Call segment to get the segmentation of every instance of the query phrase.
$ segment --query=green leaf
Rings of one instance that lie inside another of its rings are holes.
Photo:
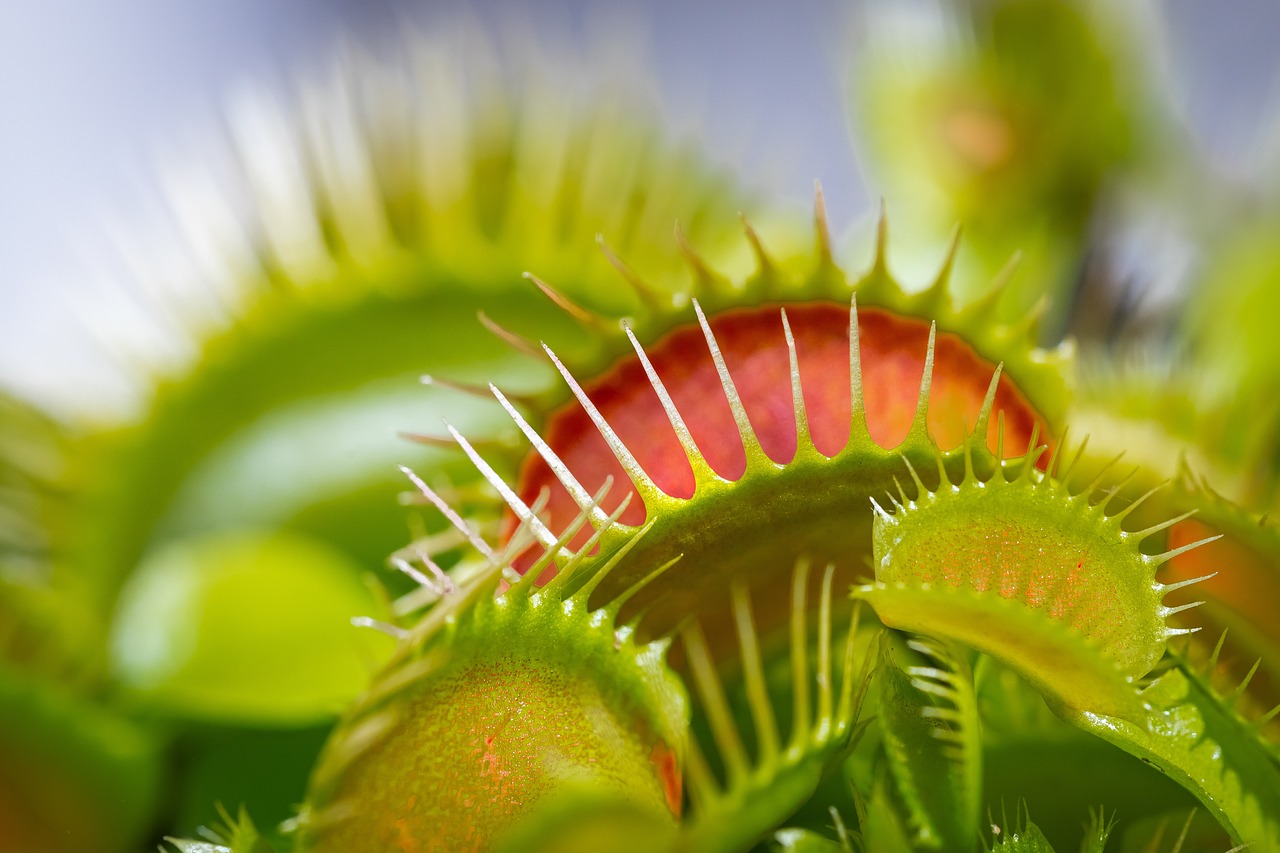
[[[1247,844],[1253,853],[1280,850],[1280,759],[1259,741],[1257,733],[1204,685],[1177,665],[1167,670],[1140,693],[1148,714],[1141,724],[1087,712],[1067,716],[1070,721],[1154,765],[1192,792],[1225,827],[1236,844]]]
[[[360,579],[358,568],[321,543],[295,536],[263,533],[209,536],[176,544],[157,553],[134,574],[124,591],[113,631],[111,654],[115,672],[134,702],[154,711],[194,719],[291,726],[331,717],[366,687],[371,673],[390,650],[391,639],[351,624],[351,618],[375,614],[378,604]]]

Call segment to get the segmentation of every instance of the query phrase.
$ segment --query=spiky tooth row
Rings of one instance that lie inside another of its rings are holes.
[[[870,272],[851,283],[833,262],[820,192],[815,207],[818,252],[803,271],[769,256],[749,223],[746,237],[758,261],[755,275],[730,282],[680,239],[694,277],[691,288],[666,300],[638,297],[639,313],[611,324],[538,277],[529,280],[584,333],[587,343],[543,341],[503,328],[500,333],[525,351],[542,353],[559,375],[572,405],[562,406],[566,393],[549,392],[542,400],[518,400],[491,386],[491,394],[532,447],[517,482],[510,485],[470,438],[447,426],[448,435],[500,496],[512,527],[529,518],[528,505],[544,487],[552,490],[545,521],[556,527],[583,510],[606,475],[625,485],[610,500],[629,492],[637,498],[607,539],[648,522],[653,531],[602,587],[602,601],[631,583],[650,566],[684,555],[685,566],[637,599],[637,608],[652,604],[645,627],[664,634],[686,613],[711,605],[723,608],[723,595],[711,593],[737,575],[753,580],[808,550],[818,561],[834,560],[842,578],[851,579],[866,552],[867,498],[889,487],[896,454],[923,461],[937,453],[937,438],[948,451],[971,429],[994,434],[993,413],[1004,413],[1010,445],[1027,439],[1034,424],[1051,426],[1064,405],[1068,346],[1050,354],[1035,347],[1035,316],[1019,324],[990,323],[989,302],[955,308],[949,285],[950,254],[935,280],[921,293],[907,294],[887,270],[887,225],[882,218]],[[618,260],[621,277],[639,294],[670,293],[646,283]],[[729,625],[726,612],[718,625],[706,624],[713,636]],[[756,358],[769,360],[768,374],[757,372]],[[594,509],[595,524],[610,506]]]
[[[880,687],[880,727],[888,766],[905,809],[905,824],[911,828],[916,846],[928,849],[967,849],[977,837],[983,794],[983,753],[977,697],[966,652],[959,647],[919,637],[900,638],[890,634],[881,646]]]
[[[1074,462],[1060,467],[1057,454],[1045,474],[1034,465],[1045,449],[1038,449],[1013,466],[1003,461],[989,479],[976,476],[967,443],[965,476],[957,485],[940,466],[940,488],[929,489],[909,462],[906,467],[916,487],[916,498],[891,498],[894,513],[877,506],[874,530],[876,583],[859,589],[857,595],[869,601],[883,620],[893,627],[954,638],[1003,660],[1068,708],[1133,715],[1133,682],[1153,668],[1163,655],[1168,638],[1194,630],[1169,626],[1168,618],[1195,604],[1170,607],[1161,602],[1166,594],[1206,579],[1196,578],[1165,584],[1154,579],[1158,567],[1210,539],[1154,555],[1141,553],[1141,541],[1181,520],[1176,518],[1139,531],[1126,531],[1122,524],[1143,499],[1109,514],[1118,486],[1094,504],[1099,479],[1075,493],[1068,486]],[[1061,666],[1064,659],[1097,662],[1068,676]],[[993,623],[1016,616],[1017,631]]]
[[[1276,659],[1280,652],[1280,633],[1276,627],[1276,602],[1280,592],[1280,531],[1271,517],[1250,512],[1215,492],[1206,482],[1184,468],[1179,479],[1179,487],[1167,501],[1175,506],[1196,509],[1196,514],[1169,528],[1168,545],[1178,547],[1216,533],[1223,537],[1206,548],[1190,551],[1171,560],[1167,570],[1172,580],[1192,579],[1220,565],[1225,570],[1196,591],[1208,600],[1197,616],[1209,629],[1210,640],[1226,632],[1220,653],[1214,657],[1215,665],[1223,671],[1214,675],[1239,682],[1260,661],[1243,699],[1250,713],[1262,714],[1280,702],[1280,669]],[[1271,726],[1269,733],[1280,741],[1280,726]]]
[[[759,501],[774,501],[776,512],[808,517],[807,525],[825,527],[814,547],[848,567],[866,547],[853,531],[831,532],[849,547],[842,549],[823,541],[827,529],[848,527],[842,521],[849,515],[866,519],[864,499],[888,486],[895,457],[870,436],[863,392],[857,297],[848,310],[849,405],[847,443],[832,456],[818,449],[813,438],[793,325],[784,309],[777,314],[787,349],[788,386],[796,448],[791,458],[780,462],[765,454],[722,353],[714,328],[696,301],[695,313],[734,425],[734,440],[744,453],[745,467],[735,479],[728,479],[710,462],[634,330],[625,330],[636,357],[694,479],[693,495],[672,496],[670,484],[657,482],[551,347],[545,349],[602,441],[618,476],[626,477],[639,500],[609,537],[622,535],[644,521],[655,528],[634,558],[607,583],[605,595],[616,594],[615,582],[635,577],[648,565],[665,563],[682,553],[708,577],[685,577],[686,571],[674,573],[660,583],[668,600],[673,589],[688,597],[655,613],[654,631],[669,630],[677,614],[698,609],[698,588],[711,589],[714,574],[727,579],[740,571],[750,575],[766,570],[771,561],[791,559],[810,542],[788,542],[775,552],[744,557],[733,554],[745,539],[766,537],[767,505],[743,514],[737,498],[753,493]],[[551,482],[525,480],[524,495],[536,486],[553,488],[550,518],[563,517],[567,507],[558,496],[578,513],[589,506],[588,487],[569,459],[538,432],[501,391],[493,387],[492,394],[533,447]],[[894,451],[924,460],[939,451],[928,433],[937,331],[930,326],[920,379],[906,436]],[[517,493],[458,431],[448,427],[450,435],[504,501],[515,519],[529,519],[528,498]],[[975,428],[986,434],[1003,374],[996,368],[982,395]],[[729,556],[729,571],[716,567],[714,553]],[[736,517],[747,530],[728,532]],[[805,494],[812,493],[813,504],[804,505]],[[656,593],[646,593],[646,602],[658,599]],[[779,516],[772,516],[768,527],[779,524]],[[732,505],[739,509],[727,514],[720,512]],[[603,509],[590,510],[598,521]]]
[[[1240,849],[1280,852],[1280,760],[1258,747],[1256,730],[1186,667],[1185,663],[1175,660],[1141,689],[1142,715],[1136,720],[1120,719],[1103,713],[1081,712],[1065,715],[1068,721],[1153,765],[1195,795]]]
[[[1209,654],[1203,655],[1203,647],[1197,648],[1188,642],[1184,648],[1171,649],[1171,657],[1186,676],[1195,681],[1203,694],[1214,699],[1223,714],[1233,719],[1244,731],[1252,733],[1259,747],[1280,762],[1280,739],[1272,729],[1272,722],[1280,716],[1280,703],[1260,711],[1257,699],[1250,695],[1250,688],[1256,678],[1264,660],[1258,657],[1244,672],[1244,676],[1234,677],[1229,671],[1224,678],[1223,655],[1229,632],[1224,629]]]
[[[542,805],[587,786],[596,793],[609,792],[670,823],[681,807],[680,771],[688,716],[682,687],[664,666],[667,642],[635,643],[632,628],[615,619],[628,594],[595,611],[586,606],[592,591],[644,532],[633,532],[620,546],[597,548],[621,511],[608,515],[580,550],[569,545],[591,516],[587,511],[553,537],[537,519],[538,502],[504,547],[476,546],[473,557],[481,568],[452,574],[421,571],[401,557],[398,567],[431,591],[434,602],[409,627],[379,625],[402,640],[391,661],[339,724],[315,767],[305,807],[297,820],[300,851],[381,851],[402,843],[456,850],[488,850]],[[513,573],[510,561],[533,540],[545,546],[541,559],[523,576]],[[465,539],[480,539],[460,516],[441,503],[440,509]],[[433,504],[437,495],[410,470],[404,473]],[[559,572],[542,587],[534,582],[554,560]],[[429,567],[435,564],[430,554],[420,549],[414,558]],[[604,489],[592,499],[594,508],[604,496]]]
[[[779,712],[767,684],[762,646],[748,590],[740,580],[732,585],[731,596],[745,699],[754,735],[754,749],[749,749],[731,708],[724,680],[696,620],[681,635],[700,715],[707,720],[711,744],[702,744],[696,735],[689,744],[689,791],[694,811],[682,831],[682,849],[725,851],[743,849],[760,840],[810,798],[824,774],[848,753],[866,724],[858,721],[875,658],[868,632],[860,631],[860,611],[854,610],[840,655],[833,654],[833,565],[822,570],[815,635],[810,634],[809,562],[801,559],[792,568],[789,601],[790,697],[791,733],[784,743],[778,725]],[[839,669],[839,688],[833,673],[833,664]],[[811,661],[809,654],[813,641],[816,659]],[[712,767],[721,767],[722,779]]]

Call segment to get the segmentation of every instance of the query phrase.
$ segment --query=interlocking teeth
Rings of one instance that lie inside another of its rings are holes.
[[[864,726],[858,720],[873,664],[872,648],[859,645],[860,609],[853,612],[840,662],[840,682],[838,690],[833,675],[833,565],[822,571],[817,617],[816,661],[810,662],[809,562],[801,559],[793,567],[789,600],[791,732],[783,743],[773,699],[767,684],[761,645],[748,589],[742,581],[731,585],[730,596],[746,699],[754,734],[754,749],[749,749],[734,715],[725,688],[700,624],[695,619],[681,634],[691,679],[724,773],[719,779],[696,737],[689,746],[689,792],[695,809],[686,831],[693,850],[700,835],[715,834],[722,842],[727,835],[751,840],[787,816],[804,801],[778,796],[778,791],[809,791],[829,765],[843,758]]]

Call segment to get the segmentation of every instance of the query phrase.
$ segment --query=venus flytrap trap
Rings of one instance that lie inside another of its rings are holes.
[[[670,823],[682,810],[681,773],[687,713],[682,687],[663,665],[666,643],[635,644],[630,626],[617,624],[616,613],[634,589],[604,608],[592,611],[585,605],[590,594],[644,532],[614,550],[595,551],[617,515],[606,519],[578,551],[568,545],[592,514],[586,510],[555,538],[530,516],[501,551],[483,547],[484,569],[443,594],[410,628],[387,627],[403,644],[366,694],[349,709],[317,763],[307,801],[296,823],[299,851],[415,849],[488,850],[549,801],[572,794],[615,795]],[[538,540],[547,550],[524,577],[516,576],[510,562],[528,540]],[[559,571],[549,583],[535,587],[535,580],[555,560]]]
[[[747,747],[700,628],[696,622],[682,634],[692,680],[718,756],[723,779],[717,778],[696,737],[690,740],[689,777],[693,811],[679,838],[678,850],[740,850],[762,838],[812,799],[824,776],[832,772],[853,750],[868,722],[860,716],[874,661],[874,645],[860,644],[859,610],[855,610],[838,661],[833,654],[832,614],[834,565],[828,565],[822,573],[813,664],[810,664],[809,599],[807,592],[811,567],[802,559],[793,567],[788,625],[790,684],[784,683],[792,699],[790,736],[783,742],[765,673],[758,633],[748,594],[741,580],[735,581],[731,592],[733,613],[739,641],[741,676],[753,732],[753,748]],[[839,692],[833,666],[839,671]]]
[[[549,489],[548,518],[560,524],[578,512],[606,476],[629,486],[636,499],[608,540],[645,525],[651,530],[598,593],[604,599],[654,566],[681,556],[681,566],[640,593],[633,604],[649,608],[641,628],[663,633],[687,614],[705,612],[714,646],[730,621],[722,588],[736,577],[756,583],[752,593],[773,601],[786,586],[775,567],[803,556],[833,563],[846,584],[868,553],[869,497],[889,489],[901,455],[931,461],[945,447],[952,467],[961,463],[956,450],[968,428],[995,436],[994,410],[1008,423],[1009,443],[1026,442],[1041,423],[1041,410],[1057,414],[1065,405],[1070,346],[1051,352],[1034,347],[1035,314],[1016,324],[991,323],[986,309],[1001,294],[999,283],[984,300],[957,309],[948,291],[950,255],[928,289],[910,295],[886,270],[887,226],[883,219],[870,272],[849,281],[832,260],[821,193],[816,204],[817,252],[788,270],[772,260],[749,225],[746,236],[756,252],[756,273],[736,283],[718,274],[699,256],[691,254],[692,288],[673,297],[674,306],[692,303],[693,324],[687,309],[642,304],[638,314],[616,319],[620,333],[599,322],[582,321],[597,350],[582,357],[580,370],[542,344],[574,401],[565,406],[562,392],[550,391],[532,404],[537,417],[523,414],[495,387],[493,394],[535,450],[521,466],[519,480],[510,486],[455,428],[448,432],[507,504],[511,519],[524,519],[533,496]],[[576,378],[597,363],[609,364],[593,383]]]
[[[892,498],[893,515],[876,505],[876,584],[857,590],[888,624],[899,629],[940,633],[997,657],[1037,684],[1059,709],[1107,710],[1123,717],[1136,711],[1132,696],[1115,683],[1131,684],[1152,670],[1163,654],[1167,639],[1193,630],[1168,626],[1168,617],[1197,605],[1199,601],[1170,608],[1162,603],[1165,594],[1207,580],[1208,576],[1165,585],[1154,579],[1159,565],[1212,539],[1149,557],[1138,549],[1143,540],[1178,523],[1178,517],[1139,531],[1124,531],[1123,520],[1143,503],[1141,498],[1108,516],[1109,498],[1092,504],[1098,479],[1073,495],[1064,484],[1071,476],[1071,464],[1059,469],[1056,455],[1045,473],[1034,467],[1045,448],[1039,446],[1016,464],[1011,478],[1005,461],[985,480],[974,474],[973,452],[967,444],[965,477],[954,485],[940,464],[940,485],[931,491],[907,462],[918,496]]]

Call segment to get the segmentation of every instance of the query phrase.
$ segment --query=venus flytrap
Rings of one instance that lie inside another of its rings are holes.
[[[292,826],[300,850],[373,849],[445,839],[457,849],[557,849],[557,844],[614,844],[644,836],[654,850],[750,850],[776,836],[783,849],[830,846],[821,815],[850,815],[844,842],[865,850],[978,849],[982,812],[1002,805],[987,798],[976,664],[989,658],[1017,672],[1024,687],[988,694],[987,702],[1012,703],[1018,690],[1038,690],[1060,718],[1157,768],[1207,807],[1234,843],[1275,844],[1267,799],[1275,758],[1213,692],[1187,681],[1165,647],[1192,629],[1172,622],[1190,607],[1163,599],[1204,579],[1159,580],[1157,569],[1205,543],[1152,549],[1186,514],[1127,531],[1125,521],[1166,500],[1159,490],[1125,501],[1126,482],[1103,470],[1081,489],[1069,485],[1085,452],[1027,400],[1061,413],[1068,380],[1060,359],[1030,347],[1032,325],[993,328],[984,312],[952,307],[945,272],[922,295],[908,296],[886,274],[883,235],[870,275],[848,284],[829,259],[820,204],[818,255],[807,273],[784,275],[760,248],[755,277],[735,286],[693,254],[693,325],[680,329],[677,310],[648,305],[618,323],[619,331],[543,282],[540,289],[587,330],[593,345],[570,360],[542,347],[569,390],[511,396],[490,385],[489,393],[532,447],[513,484],[499,470],[511,469],[447,422],[444,431],[500,501],[508,520],[495,544],[478,537],[466,514],[413,474],[420,497],[440,512],[474,554],[448,575],[427,551],[402,550],[397,566],[428,588],[383,629],[401,639],[392,664],[348,714],[316,767],[308,804]],[[578,731],[586,752],[566,752],[552,768],[515,760],[495,798],[485,752],[468,747],[472,706],[497,719],[530,720],[523,694],[534,695],[568,729],[516,728],[521,740],[567,737],[584,708],[617,709],[618,686],[650,678],[696,693],[691,729],[653,687],[627,692],[605,770],[588,759],[600,729]],[[867,639],[877,620],[864,619],[846,632],[839,702],[834,701],[832,616],[847,611],[834,592],[873,557],[874,583],[854,588],[888,629],[916,634],[897,655]],[[1137,819],[1186,805],[1142,765],[1117,758],[1114,767],[1141,788],[1126,801]],[[1006,824],[992,840],[998,849],[1052,849],[1040,829]],[[816,601],[807,590],[808,564],[828,559]],[[850,698],[871,688],[881,713],[869,719]],[[457,803],[427,793],[458,774],[479,782],[446,782]],[[1042,428],[1059,434],[1048,462],[1038,441]],[[594,653],[553,651],[576,635]],[[1092,832],[1076,840],[1101,851],[1108,833]],[[655,454],[658,430],[669,430],[672,452]],[[653,757],[682,755],[688,742],[687,770]],[[811,654],[817,665],[817,716],[809,680]],[[1017,789],[1017,770],[1005,764],[1000,783]],[[848,310],[830,301],[844,287],[853,294]],[[639,670],[631,649],[655,649]],[[784,745],[778,724],[789,717],[793,736]],[[1060,845],[1063,822],[1048,814]]]
[[[307,547],[272,550],[267,529],[235,540],[274,562],[268,571],[218,545],[250,523],[285,528],[371,566],[399,541],[389,495],[396,468],[376,452],[343,470],[343,447],[429,370],[423,417],[396,416],[425,449],[395,451],[411,486],[412,542],[391,554],[380,606],[360,592],[358,624],[390,636],[389,660],[347,708],[314,764],[301,810],[281,828],[259,832],[244,811],[204,841],[173,842],[188,853],[397,850],[591,851],[1083,851],[1277,849],[1280,779],[1267,680],[1279,664],[1267,616],[1278,562],[1269,527],[1203,489],[1146,490],[1175,471],[1187,442],[1231,441],[1206,454],[1246,497],[1274,493],[1245,470],[1267,437],[1221,427],[1219,409],[1153,425],[1138,383],[1119,377],[1114,393],[1077,387],[1070,340],[1046,348],[1040,300],[1077,256],[1106,175],[1130,156],[1131,116],[1113,89],[1113,58],[1073,7],[989,1],[992,42],[960,57],[948,99],[904,105],[944,111],[943,133],[885,147],[926,183],[939,158],[911,159],[940,139],[952,210],[977,236],[967,260],[956,235],[924,287],[906,287],[890,273],[887,217],[882,212],[869,269],[850,276],[837,263],[819,191],[812,250],[800,251],[753,216],[731,226],[737,191],[608,102],[580,114],[541,80],[494,72],[484,43],[458,72],[450,51],[416,47],[405,69],[379,76],[355,67],[324,97],[308,92],[294,118],[253,103],[232,118],[254,217],[207,232],[195,192],[178,211],[226,309],[187,328],[195,361],[153,382],[153,399],[136,424],[98,435],[72,468],[70,502],[4,454],[22,436],[62,437],[14,416],[0,427],[0,558],[47,537],[56,571],[85,570],[88,633],[118,637],[113,669],[91,672],[88,697],[186,725],[227,718],[284,726],[331,712],[330,684],[243,689],[266,670],[247,654],[226,688],[195,670],[199,699],[174,695],[183,678],[146,684],[125,650],[182,623],[155,592],[207,555],[242,586],[208,622],[217,625],[245,599],[267,612],[296,607],[322,578]],[[1118,423],[1152,426],[1134,477],[1117,479],[1097,452],[1137,443]],[[284,616],[255,621],[323,659],[329,636]],[[1013,52],[1040,14],[1055,22],[1055,52]],[[1012,240],[1029,243],[1032,274],[997,273]],[[1232,631],[1208,652],[1191,595],[1206,593],[1206,623]],[[1199,805],[1200,823],[1169,846],[1158,830]],[[895,107],[875,134],[892,137],[922,113]],[[1064,433],[1082,412],[1096,435],[1091,452]],[[1055,90],[1061,50],[1089,60]],[[124,849],[130,832],[102,823],[101,849]],[[114,768],[152,784],[155,758]],[[251,631],[223,636],[279,651]],[[19,659],[30,633],[1,638]],[[1202,399],[1174,388],[1183,415]],[[138,824],[148,803],[114,817]],[[228,657],[208,642],[202,664]]]

